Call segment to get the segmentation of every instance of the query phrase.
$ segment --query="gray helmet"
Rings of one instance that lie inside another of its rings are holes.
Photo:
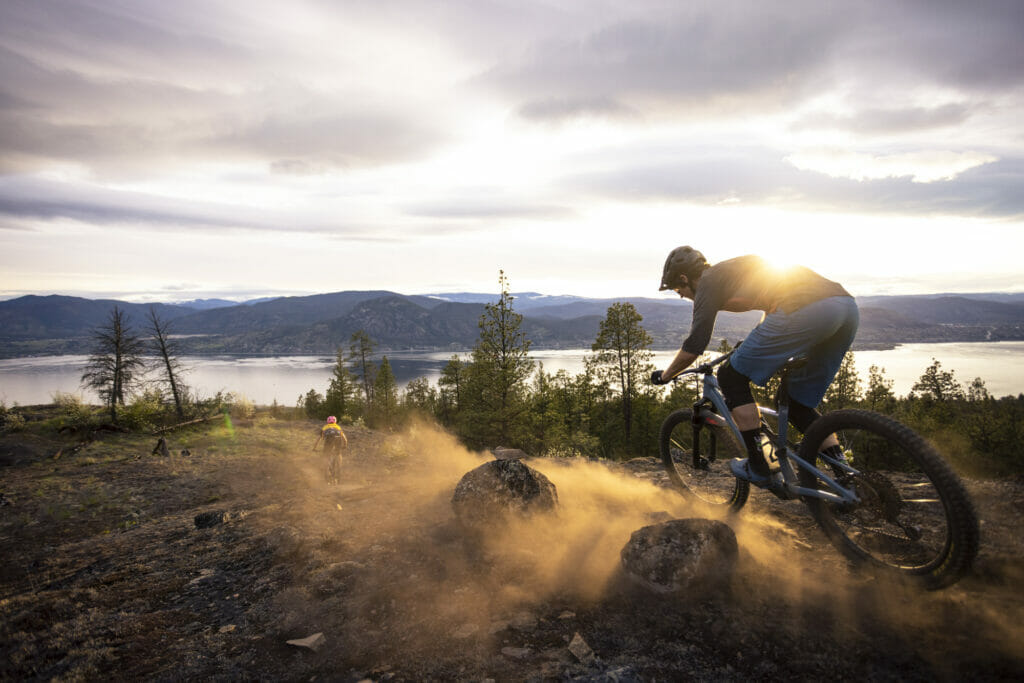
[[[675,288],[679,276],[686,275],[690,280],[710,266],[702,253],[689,246],[681,246],[674,249],[668,256],[665,262],[659,291]]]

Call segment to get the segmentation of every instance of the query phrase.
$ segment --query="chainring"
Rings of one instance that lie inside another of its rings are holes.
[[[859,511],[872,513],[892,524],[899,524],[898,518],[903,508],[903,501],[894,484],[883,474],[873,471],[847,474],[839,478],[839,483],[846,488],[853,488],[860,499],[860,503],[849,503],[837,504],[833,506],[833,513],[841,515],[849,514]]]

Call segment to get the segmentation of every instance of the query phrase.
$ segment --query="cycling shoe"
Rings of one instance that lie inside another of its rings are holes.
[[[730,463],[730,468],[732,473],[735,477],[748,482],[758,487],[772,489],[781,488],[783,484],[783,480],[781,474],[775,474],[767,476],[761,475],[755,472],[751,467],[748,458],[742,459],[733,459]]]

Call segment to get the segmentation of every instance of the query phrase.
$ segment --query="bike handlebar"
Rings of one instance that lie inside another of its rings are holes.
[[[712,373],[714,367],[726,361],[735,352],[735,348],[733,350],[701,365],[685,370],[668,381],[674,382],[679,381],[683,376],[701,374],[706,375]]]

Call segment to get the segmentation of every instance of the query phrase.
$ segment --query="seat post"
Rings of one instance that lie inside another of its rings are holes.
[[[785,368],[780,375],[780,385],[778,393],[778,399],[777,408],[779,424],[779,434],[785,434],[788,428],[788,419],[790,399],[789,392],[789,369]]]
[[[783,367],[780,373],[780,385],[777,397],[777,408],[779,424],[778,430],[780,441],[780,445],[784,443],[784,437],[788,430],[788,422],[790,401],[789,386],[789,378],[791,371],[803,367],[807,361],[805,356],[798,356],[789,359]]]

